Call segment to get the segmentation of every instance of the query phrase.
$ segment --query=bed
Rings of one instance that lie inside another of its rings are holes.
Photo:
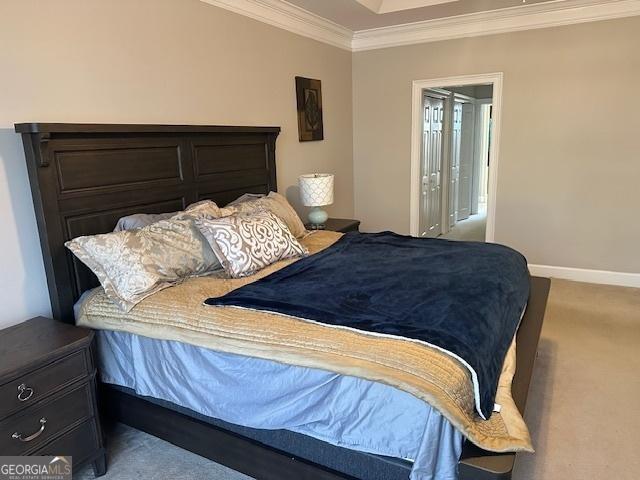
[[[15,131],[22,133],[54,317],[63,322],[74,322],[73,306],[83,293],[98,284],[91,272],[64,249],[64,242],[74,237],[111,231],[119,218],[132,213],[159,213],[180,210],[192,202],[209,198],[222,205],[245,193],[265,193],[276,189],[275,146],[279,128],[269,127],[44,124],[18,124]],[[281,430],[270,437],[265,431],[256,432],[228,422],[221,422],[161,400],[137,395],[129,389],[103,384],[101,410],[111,417],[157,436],[259,479],[294,478],[332,479],[359,478],[322,459],[339,457],[351,465],[386,466],[397,472],[410,471],[409,463],[332,445],[292,432],[292,437],[283,439]],[[533,278],[528,306],[518,331],[517,369],[512,386],[513,398],[520,411],[524,411],[549,285],[548,279]],[[466,442],[458,468],[461,479],[487,479],[510,478],[516,455],[512,453],[497,454],[484,451]],[[305,449],[296,449],[303,442]]]

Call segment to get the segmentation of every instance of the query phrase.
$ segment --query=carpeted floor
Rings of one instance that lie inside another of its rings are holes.
[[[485,241],[486,223],[486,212],[481,212],[458,222],[453,226],[449,232],[441,236],[441,238],[453,240],[478,241]]]
[[[538,452],[533,455],[521,455],[513,476],[513,480],[636,480],[640,471],[640,347],[640,290],[553,280],[526,416]],[[109,470],[104,480],[172,479],[177,480],[245,480],[249,478],[158,439],[124,426],[119,426],[109,436]],[[92,470],[89,466],[73,477],[80,480],[93,479]]]
[[[513,476],[514,480],[634,480],[640,476],[640,322],[640,289],[636,289],[561,281],[553,281],[526,413],[526,420],[532,432],[536,455],[521,455]]]
[[[155,437],[121,424],[117,424],[112,430],[107,432],[108,471],[100,480],[251,480],[251,478],[205,458],[182,449]],[[72,476],[74,480],[89,480],[94,478],[92,467],[88,465]]]

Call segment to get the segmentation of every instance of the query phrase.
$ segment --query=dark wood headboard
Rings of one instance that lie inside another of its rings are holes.
[[[265,193],[276,190],[275,145],[280,127],[268,127],[159,125],[22,123],[15,125],[16,132],[21,133],[24,147],[54,319],[74,323],[73,306],[83,291],[98,285],[97,278],[63,246],[66,241],[79,236],[110,232],[120,217],[135,213],[160,213],[180,210],[190,203],[204,199],[211,199],[223,205],[244,193]]]

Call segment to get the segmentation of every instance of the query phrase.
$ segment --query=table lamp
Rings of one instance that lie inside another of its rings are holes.
[[[299,184],[302,203],[304,206],[313,207],[308,215],[309,221],[311,225],[311,229],[324,229],[324,224],[328,218],[327,212],[319,207],[329,205],[333,203],[333,194],[334,174],[314,173],[312,174],[307,174],[299,176]]]

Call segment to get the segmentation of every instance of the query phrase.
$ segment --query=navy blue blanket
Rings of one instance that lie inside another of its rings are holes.
[[[492,412],[499,378],[506,353],[515,334],[529,295],[529,275],[526,260],[521,254],[507,247],[495,244],[414,238],[386,232],[371,234],[350,233],[345,235],[333,245],[321,252],[298,261],[270,275],[220,297],[206,300],[207,305],[244,307],[278,313],[364,331],[403,337],[428,343],[445,350],[465,361],[476,383],[476,408],[483,418],[489,418]]]

